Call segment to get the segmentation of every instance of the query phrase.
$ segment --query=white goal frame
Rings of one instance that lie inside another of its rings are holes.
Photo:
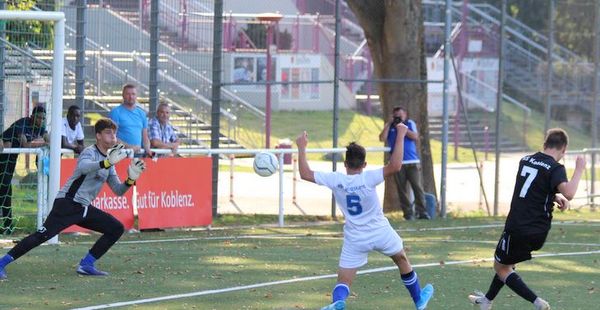
[[[51,208],[60,185],[61,133],[60,126],[62,122],[63,98],[64,60],[65,38],[65,16],[63,12],[47,11],[18,11],[0,10],[0,20],[22,20],[47,21],[54,22],[54,44],[52,70],[52,100],[50,124],[53,128],[50,131],[50,167],[48,183],[48,197],[45,205]],[[38,227],[43,224],[38,222]],[[38,200],[43,198],[38,196]],[[37,185],[42,187],[42,184]]]

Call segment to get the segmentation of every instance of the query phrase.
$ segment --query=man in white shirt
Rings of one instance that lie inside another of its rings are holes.
[[[345,161],[346,175],[339,172],[313,172],[310,168],[306,158],[306,149],[308,142],[307,133],[303,132],[296,140],[299,153],[299,167],[301,179],[328,187],[332,190],[338,204],[344,215],[345,220],[344,229],[344,239],[340,257],[337,283],[333,290],[332,295],[333,302],[321,310],[338,310],[345,309],[346,304],[345,300],[350,295],[350,286],[359,268],[366,264],[369,252],[376,251],[390,257],[399,268],[402,280],[410,294],[418,310],[425,309],[433,294],[433,286],[428,284],[421,290],[417,274],[412,268],[404,250],[402,239],[391,226],[385,216],[376,192],[376,186],[384,181],[384,177],[390,176],[401,170],[404,142],[404,138],[408,130],[406,125],[400,123],[395,126],[397,130],[396,145],[387,165],[380,169],[363,171],[366,166],[366,150],[355,142],[347,146]]]
[[[84,148],[84,135],[80,121],[81,119],[81,111],[79,107],[75,105],[69,107],[67,115],[63,120],[62,129],[62,140],[61,147],[64,148],[73,150],[77,154],[81,153]]]

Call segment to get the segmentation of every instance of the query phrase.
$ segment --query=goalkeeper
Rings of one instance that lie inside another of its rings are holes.
[[[25,238],[0,259],[0,279],[6,279],[5,266],[59,233],[70,226],[75,224],[88,229],[102,233],[100,237],[81,261],[76,271],[81,275],[100,276],[109,274],[95,268],[95,261],[103,256],[124,232],[124,227],[118,220],[111,215],[90,205],[106,181],[114,193],[121,196],[134,184],[145,168],[144,162],[139,159],[133,159],[128,169],[128,177],[125,182],[121,183],[114,167],[115,164],[127,157],[123,144],[116,144],[116,125],[111,119],[100,119],[95,125],[96,143],[83,151],[78,159],[77,165],[73,174],[57,194],[52,210],[43,225],[34,233]]]

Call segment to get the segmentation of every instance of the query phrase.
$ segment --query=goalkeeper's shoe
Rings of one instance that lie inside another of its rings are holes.
[[[416,306],[417,310],[421,310],[426,309],[428,303],[433,296],[434,292],[434,288],[431,284],[427,284],[421,291],[420,298],[418,302],[416,302]]]
[[[5,280],[9,279],[8,278],[4,268],[1,268],[0,266],[0,281]]]
[[[549,310],[551,309],[549,303],[546,301],[538,297],[535,301],[534,304],[534,305],[536,308],[536,310]]]
[[[346,305],[346,304],[344,300],[339,300],[335,302],[320,309],[323,310],[344,310]]]
[[[107,276],[108,274],[107,272],[101,271],[97,269],[92,265],[79,265],[77,269],[77,273],[81,275],[92,276]]]
[[[488,310],[492,308],[492,301],[488,300],[484,293],[480,292],[479,290],[468,296],[469,299],[472,304],[477,305],[479,306],[480,310]]]

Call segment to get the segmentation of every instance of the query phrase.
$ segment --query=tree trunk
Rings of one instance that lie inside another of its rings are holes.
[[[427,79],[424,44],[424,29],[422,11],[422,4],[420,0],[346,0],[349,6],[356,16],[365,33],[374,66],[374,77],[385,79],[400,79],[423,80]],[[377,84],[382,104],[384,121],[391,114],[394,106],[400,105],[407,108],[409,115],[417,124],[419,132],[423,187],[425,192],[436,194],[431,151],[429,137],[427,102],[427,83],[397,83],[386,82]],[[386,179],[384,203],[384,211],[400,210],[395,178]]]

